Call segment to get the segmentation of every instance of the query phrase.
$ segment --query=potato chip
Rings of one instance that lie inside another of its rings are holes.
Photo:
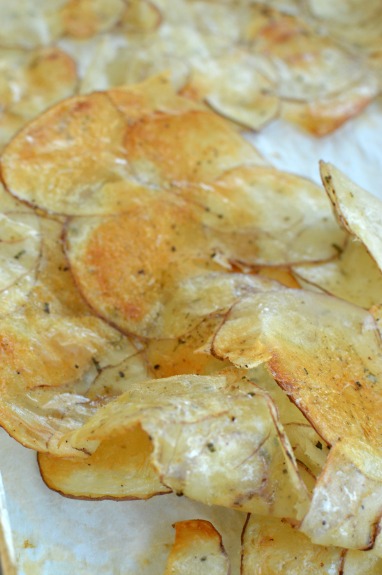
[[[187,575],[191,573],[195,575],[230,575],[230,563],[224,548],[221,536],[212,524],[207,520],[193,520],[177,522],[174,526],[176,531],[175,540],[169,555],[164,575]]]
[[[0,317],[9,314],[24,302],[28,293],[32,288],[35,282],[37,269],[41,252],[41,238],[38,221],[35,215],[16,212],[0,214]]]
[[[363,243],[368,251],[376,262],[380,270],[382,270],[382,236],[381,232],[382,220],[382,207],[381,200],[361,188],[354,183],[333,165],[321,162],[321,176],[325,187],[334,209],[337,218],[341,226]]]
[[[172,491],[162,485],[150,461],[152,446],[148,436],[138,426],[130,430],[128,434],[118,435],[103,441],[98,449],[91,455],[85,459],[57,457],[48,453],[38,453],[38,459],[39,469],[43,479],[49,488],[71,497],[95,499],[147,499],[155,495]]]
[[[379,507],[382,472],[379,436],[379,415],[381,396],[378,386],[381,378],[380,339],[377,326],[372,316],[362,309],[341,300],[320,294],[291,290],[282,292],[270,292],[259,294],[237,304],[228,315],[226,322],[217,333],[212,344],[213,354],[221,358],[229,359],[235,364],[242,367],[255,365],[265,361],[276,380],[301,410],[321,437],[330,445],[336,445],[332,464],[328,463],[328,481],[322,474],[313,495],[313,504],[308,516],[314,517],[314,526],[308,534],[317,540],[319,531],[317,526],[329,496],[335,504],[326,508],[336,526],[332,539],[325,529],[326,524],[322,527],[326,535],[319,540],[324,544],[339,544],[345,547],[366,548],[375,538],[375,522],[381,511]],[[347,461],[348,476],[352,477],[341,501],[342,515],[338,514],[336,489],[343,489],[340,480],[344,456]],[[315,495],[320,502],[320,508],[317,512]],[[362,505],[370,511],[363,513]]]
[[[242,560],[242,575],[278,575],[282,573],[297,575],[315,575],[319,574],[334,575],[343,575],[344,550],[334,547],[330,547],[313,544],[306,536],[298,531],[294,523],[269,517],[264,518],[251,515],[246,525],[243,535]]]
[[[228,374],[227,376],[178,376],[165,379],[149,381],[144,385],[131,383],[130,390],[98,411],[82,428],[66,437],[73,447],[93,454],[101,442],[115,433],[128,435],[131,428],[139,424],[149,436],[154,446],[152,461],[163,483],[179,494],[183,494],[208,504],[216,504],[243,510],[256,510],[261,513],[281,515],[301,516],[307,505],[307,497],[304,486],[299,476],[287,439],[277,418],[277,414],[269,396],[247,384],[240,384],[238,380]]]
[[[213,340],[212,351],[217,356],[231,361],[241,367],[250,367],[266,361],[274,377],[310,421],[319,434],[331,445],[339,441],[368,446],[378,454],[379,446],[377,438],[379,425],[377,415],[380,399],[378,389],[381,368],[379,359],[380,345],[377,326],[370,314],[363,309],[341,300],[316,293],[299,290],[284,290],[277,292],[265,292],[254,295],[236,304]],[[344,435],[344,421],[347,427]],[[336,400],[340,395],[343,401]]]
[[[54,47],[50,48],[41,48],[30,51],[19,49],[0,49],[0,68],[2,72],[0,83],[0,103],[1,107],[0,124],[0,145],[4,145],[16,131],[32,118],[60,100],[73,94],[76,88],[78,79],[75,63],[71,57],[59,48]]]
[[[182,90],[182,94],[201,100],[205,100],[217,113],[249,129],[258,130],[277,116],[279,109],[279,98],[274,95],[273,84],[261,71],[263,62],[259,59],[243,50],[237,50],[229,55],[214,59],[200,60],[194,64],[187,84]]]
[[[376,478],[368,475],[353,462],[352,451],[348,453],[342,449],[341,443],[337,443],[331,450],[324,471],[320,476],[313,492],[313,498],[308,512],[301,525],[301,529],[314,543],[341,546],[348,548],[363,549],[368,549],[373,547],[378,530],[378,526],[382,512],[382,487],[380,477]]]
[[[92,307],[105,318],[125,332],[145,337],[164,338],[176,338],[190,331],[206,316],[212,313],[226,310],[243,294],[256,289],[279,289],[280,285],[264,277],[230,273],[232,269],[231,261],[245,261],[246,254],[257,247],[251,244],[251,236],[245,237],[247,241],[240,243],[235,236],[220,233],[203,225],[200,221],[202,210],[171,193],[147,190],[136,196],[136,204],[119,215],[100,218],[74,218],[69,222],[66,232],[66,250],[74,276],[81,292]]]
[[[207,214],[217,215],[226,230],[240,230],[241,237],[252,238],[252,246],[246,257],[245,263],[255,265],[289,265],[294,262],[325,260],[338,254],[338,248],[344,244],[345,236],[339,229],[335,222],[328,203],[320,188],[307,179],[271,168],[258,166],[242,166],[225,173],[207,188],[195,186],[185,189],[188,196],[207,207]],[[217,227],[216,221],[208,222],[213,227]]]
[[[0,420],[3,427],[20,442],[29,447],[42,451],[48,450],[54,453],[74,453],[67,443],[57,447],[56,440],[66,431],[81,425],[108,396],[91,400],[85,395],[103,369],[118,364],[124,359],[136,355],[136,349],[128,339],[93,315],[77,291],[62,251],[60,240],[61,226],[58,222],[40,220],[43,237],[42,248],[38,242],[39,257],[35,281],[28,293],[20,293],[24,298],[14,313],[2,317],[0,321],[2,360],[1,365],[1,377],[2,395],[0,405]],[[33,241],[28,237],[27,249],[33,254]],[[29,229],[19,224],[19,234]],[[74,455],[81,455],[77,450]]]
[[[382,285],[382,276],[381,271],[362,243],[355,240],[349,240],[343,251],[340,250],[339,258],[333,261],[312,265],[297,266],[293,269],[299,280],[318,287],[328,293],[346,300],[367,309],[381,301]]]
[[[21,131],[8,146],[1,159],[2,174],[8,189],[17,197],[33,206],[38,206],[48,211],[63,213],[87,213],[93,196],[102,195],[102,185],[120,180],[127,174],[126,160],[122,152],[122,147],[125,125],[123,118],[105,94],[100,93],[87,96],[81,96],[63,101],[40,116]]]
[[[59,14],[61,28],[63,34],[82,39],[104,32],[115,26],[122,18],[125,8],[125,3],[121,0],[67,0]]]
[[[222,120],[210,112],[176,95],[166,79],[160,79],[135,88],[81,96],[64,101],[46,112],[20,132],[8,146],[2,157],[2,172],[6,186],[16,197],[50,212],[65,214],[87,214],[108,213],[122,209],[124,196],[129,196],[129,190],[137,188],[141,182],[166,186],[179,179],[187,181],[208,182],[227,169],[244,162],[259,163],[259,154]]]

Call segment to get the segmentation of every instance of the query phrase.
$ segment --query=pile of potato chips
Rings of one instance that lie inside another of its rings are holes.
[[[382,11],[377,1],[365,8],[342,1],[334,12],[331,3],[295,2],[100,2],[58,0],[54,2],[0,4],[8,24],[0,33],[3,69],[1,142],[0,251],[0,425],[19,442],[37,452],[42,477],[49,487],[73,498],[145,499],[170,492],[249,514],[242,537],[242,573],[309,573],[378,574],[382,567],[382,459],[380,418],[382,374],[382,217],[381,202],[354,184],[329,163],[320,166],[324,189],[301,177],[276,170],[239,134],[236,124],[258,129],[279,114],[319,134],[330,132],[369,103],[379,92],[380,26]],[[229,561],[219,534],[210,523],[199,519],[178,523],[166,573],[229,574]],[[353,36],[354,18],[362,20]]]
[[[329,133],[362,110],[380,93],[382,53],[382,9],[379,0],[368,0],[366,8],[360,0],[314,1],[308,0],[269,0],[265,2],[242,0],[40,0],[31,4],[29,0],[1,1],[0,62],[1,75],[0,92],[0,146],[28,120],[56,102],[70,95],[140,82],[153,75],[168,71],[177,90],[195,101],[204,102],[218,113],[241,126],[257,130],[277,117],[285,118],[320,136]]]

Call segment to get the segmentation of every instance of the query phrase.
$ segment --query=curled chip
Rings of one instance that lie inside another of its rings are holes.
[[[130,442],[132,431],[139,424],[149,437],[153,445],[151,460],[162,483],[174,491],[210,505],[215,504],[246,511],[255,510],[259,513],[295,517],[301,517],[307,508],[308,498],[305,487],[299,476],[296,464],[287,439],[277,418],[277,412],[268,395],[251,385],[240,382],[236,374],[209,376],[188,375],[130,384],[130,390],[99,410],[82,428],[68,434],[66,438],[73,448],[90,453],[95,453],[105,440],[116,434],[123,435]]]
[[[175,540],[169,555],[164,575],[188,575],[191,573],[194,575],[230,575],[230,563],[224,548],[221,536],[208,520],[193,520],[177,522],[174,526],[176,531]]]
[[[60,457],[47,453],[38,453],[38,460],[39,468],[43,479],[49,488],[71,497],[91,499],[146,499],[159,494],[172,491],[162,484],[150,460],[152,446],[147,434],[138,426],[126,434],[112,436],[107,440],[103,441],[98,449],[90,456],[85,459]]]
[[[307,282],[303,285],[310,285],[315,286],[330,294],[343,299],[367,309],[381,301],[382,285],[382,274],[375,261],[361,242],[350,238],[343,250],[339,249],[340,253],[338,258],[332,261],[315,264],[310,264],[294,267],[293,270],[300,282]]]
[[[321,162],[321,174],[322,180],[333,206],[335,213],[340,225],[363,243],[368,251],[376,262],[380,270],[382,270],[382,236],[381,232],[382,222],[382,204],[380,200],[355,184],[334,166],[330,164],[326,164]]]
[[[334,467],[344,452],[355,475],[360,476],[360,492],[356,490],[355,480],[347,502],[348,515],[354,513],[354,505],[360,504],[364,496],[363,488],[368,489],[372,481],[372,490],[379,492],[382,477],[379,412],[381,408],[381,396],[380,389],[382,373],[381,346],[378,328],[372,316],[363,309],[329,296],[296,290],[285,290],[281,292],[269,292],[255,295],[235,305],[213,340],[212,351],[218,357],[231,360],[237,366],[253,366],[265,361],[275,379],[304,414],[321,437],[330,445],[338,446],[333,457]],[[375,513],[379,513],[378,509],[372,504],[373,516],[359,512],[357,516],[360,531],[364,533],[362,542],[354,537],[350,528],[347,533],[342,524],[342,545],[346,547],[365,547],[365,540],[373,541],[375,537]],[[335,480],[329,490],[335,490]],[[328,513],[336,513],[334,506]],[[321,489],[319,477],[317,489]]]

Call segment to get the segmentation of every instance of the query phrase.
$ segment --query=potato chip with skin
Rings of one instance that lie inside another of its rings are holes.
[[[188,575],[192,573],[194,575],[230,575],[230,564],[229,559],[224,548],[221,535],[209,521],[197,519],[175,523],[175,541],[171,549],[168,559],[164,575]]]
[[[76,38],[85,39],[104,32],[114,27],[121,20],[126,7],[124,0],[67,0],[58,15],[61,28],[61,34],[70,36]]]
[[[49,488],[69,497],[97,500],[104,499],[147,499],[153,496],[172,491],[160,482],[158,475],[150,461],[152,445],[147,435],[137,426],[127,434],[117,435],[103,441],[96,451],[85,459],[58,457],[48,453],[38,453],[39,470],[44,481]]]
[[[374,260],[360,241],[350,239],[336,260],[319,264],[299,266],[294,267],[293,270],[299,280],[319,288],[326,292],[367,309],[381,301],[382,285],[382,276],[381,271]]]
[[[252,514],[248,518],[242,537],[242,575],[278,575],[282,573],[287,573],[291,575],[345,575],[343,568],[345,550],[335,547],[316,545],[310,541],[308,537],[298,531],[296,524],[285,520],[271,517],[259,517]]]
[[[256,509],[260,513],[301,517],[307,507],[307,494],[298,473],[287,439],[277,418],[277,412],[266,394],[247,384],[235,383],[235,376],[203,376],[187,375],[146,382],[144,386],[132,383],[130,390],[100,410],[79,430],[68,435],[67,439],[73,447],[93,454],[104,439],[117,432],[128,434],[130,429],[139,423],[152,440],[154,448],[151,461],[159,474],[161,481],[174,491],[210,505],[215,504],[242,510]]]
[[[329,197],[333,205],[334,211],[338,221],[343,228],[362,242],[381,270],[382,270],[382,236],[381,232],[382,220],[382,205],[381,200],[355,184],[346,176],[332,164],[321,162],[320,169],[322,180]]]

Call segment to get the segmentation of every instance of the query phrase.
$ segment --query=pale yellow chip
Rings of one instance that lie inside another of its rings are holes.
[[[199,100],[204,100],[219,114],[249,129],[258,130],[277,116],[279,111],[279,99],[274,93],[273,84],[262,72],[263,60],[242,50],[237,50],[226,56],[202,60],[195,62],[187,84],[183,89],[181,93]]]
[[[382,201],[358,186],[333,165],[321,162],[321,174],[322,180],[332,204],[337,218],[340,224],[351,234],[361,241],[374,259],[382,271]]]
[[[171,491],[162,485],[156,472],[149,461],[152,448],[151,442],[145,433],[137,426],[128,433],[114,436],[102,442],[99,448],[91,455],[85,459],[57,457],[48,453],[38,453],[38,459],[39,469],[44,481],[49,488],[71,497],[90,499],[146,499],[159,494]]]
[[[0,87],[0,104],[1,108],[0,121],[0,146],[5,145],[14,133],[28,121],[62,99],[72,95],[76,90],[78,79],[75,61],[68,54],[56,47],[37,48],[32,51],[28,51],[20,49],[0,49],[0,68],[1,72]]]
[[[357,459],[364,457],[368,460],[368,454],[359,453],[353,457],[355,449],[346,447],[343,450],[341,441],[331,449],[326,465],[315,486],[310,508],[301,525],[301,530],[315,543],[322,545],[333,545],[356,549],[370,549],[374,547],[376,537],[378,533],[381,513],[382,483],[379,469],[379,477],[374,477],[373,459],[371,460],[370,473],[367,473],[357,465]]]
[[[37,217],[33,214],[14,212],[0,214],[0,318],[8,314],[24,303],[36,280],[37,270],[41,253],[41,236]]]
[[[287,439],[277,418],[277,412],[268,395],[229,374],[225,376],[181,376],[135,384],[131,383],[130,390],[98,411],[81,429],[68,435],[67,439],[73,447],[93,454],[104,439],[116,433],[129,435],[130,429],[139,424],[150,437],[154,447],[152,462],[159,474],[161,481],[174,491],[210,505],[215,504],[247,511],[256,509],[259,513],[300,517],[306,510],[308,498]]]
[[[210,225],[216,228],[219,223],[227,230],[240,230],[239,235],[253,245],[248,250],[245,263],[256,265],[289,265],[293,262],[316,261],[328,259],[336,255],[345,241],[345,236],[336,223],[329,204],[321,188],[304,178],[268,167],[256,166],[242,166],[227,172],[207,188],[195,186],[187,189],[185,193],[206,207],[208,214],[215,217],[215,221],[211,221]]]
[[[344,550],[334,547],[315,545],[303,534],[298,531],[295,523],[268,517],[264,518],[251,515],[244,529],[242,549],[242,575],[278,575],[282,574],[295,575],[341,575],[342,571]]]
[[[187,521],[178,522],[174,525],[176,532],[175,537],[175,541],[172,547],[168,558],[164,575],[230,575],[230,562],[223,545],[221,535],[209,521],[196,519]]]
[[[382,276],[381,271],[362,243],[356,240],[350,240],[340,253],[338,259],[328,262],[312,265],[297,266],[293,269],[299,280],[321,289],[330,294],[343,299],[367,309],[381,302],[382,286]]]
[[[1,364],[1,382],[0,423],[10,434],[23,444],[36,450],[81,455],[66,443],[57,448],[57,440],[64,432],[79,426],[97,409],[98,405],[110,399],[106,392],[102,398],[89,399],[86,394],[103,369],[117,364],[136,353],[135,347],[127,338],[93,315],[78,293],[63,254],[60,239],[62,231],[60,223],[41,220],[40,225],[43,236],[41,253],[36,271],[36,280],[24,297],[16,311],[0,319],[1,336],[0,340],[3,360]],[[29,238],[28,249],[33,251],[33,242]]]

